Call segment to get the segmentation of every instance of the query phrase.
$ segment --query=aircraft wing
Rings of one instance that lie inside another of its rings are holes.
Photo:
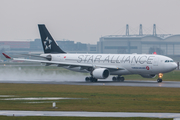
[[[39,60],[27,59],[13,58],[13,60],[23,61],[34,62],[44,63],[48,65],[55,64],[59,65],[60,66],[68,66],[72,68],[74,67],[78,67],[89,68],[90,67],[97,68],[101,67],[102,68],[106,68],[116,70],[124,70],[124,68],[120,68],[115,66],[107,65],[97,65],[89,64],[77,63],[63,62],[53,61]]]
[[[88,64],[78,63],[64,62],[54,61],[42,60],[28,59],[14,58],[9,57],[9,56],[4,53],[2,53],[6,58],[19,61],[25,61],[32,62],[45,63],[47,66],[53,64],[57,64],[57,65],[62,67],[64,66],[68,66],[72,68],[75,67],[82,67],[82,69],[93,68],[107,68],[111,70],[124,70],[124,68],[119,67],[111,65],[100,65]]]

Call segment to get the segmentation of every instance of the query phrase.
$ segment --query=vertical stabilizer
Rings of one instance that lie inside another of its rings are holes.
[[[62,50],[61,49],[58,45],[54,40],[52,37],[44,24],[38,24],[40,34],[43,47],[44,51],[44,53],[66,53]]]

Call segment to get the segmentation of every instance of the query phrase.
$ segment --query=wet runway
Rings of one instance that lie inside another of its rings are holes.
[[[84,85],[101,86],[130,86],[147,87],[165,87],[176,88],[180,88],[180,82],[174,81],[163,81],[162,83],[158,83],[155,81],[149,81],[133,80],[127,80],[123,82],[104,81],[93,82],[77,81],[78,80],[72,81],[74,80],[70,81],[62,81],[54,80],[50,79],[52,80],[31,80],[33,81],[27,80],[29,81],[19,80],[14,81],[12,80],[0,80],[0,83],[20,83],[29,84],[27,83],[34,84],[57,84],[74,85]]]
[[[77,117],[142,117],[159,118],[180,118],[180,113],[146,113],[130,112],[91,112],[75,111],[15,111],[1,110],[0,113],[0,115],[11,116],[60,116]]]

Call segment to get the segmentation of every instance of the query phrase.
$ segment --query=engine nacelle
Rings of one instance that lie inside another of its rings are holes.
[[[47,59],[49,61],[53,60],[52,59],[52,55],[41,54],[40,56],[43,58]]]
[[[46,58],[47,60],[51,61],[52,60],[52,56],[51,55],[47,55]]]
[[[110,73],[108,69],[104,68],[96,68],[92,73],[94,78],[99,79],[106,79],[109,75]]]
[[[144,78],[153,78],[157,76],[154,74],[142,74],[141,76]]]

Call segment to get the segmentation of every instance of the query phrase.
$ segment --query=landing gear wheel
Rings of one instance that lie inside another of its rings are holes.
[[[86,82],[90,81],[90,79],[91,78],[87,77],[85,79]]]
[[[97,79],[92,77],[90,77],[90,82],[97,82]]]
[[[162,81],[162,79],[158,78],[157,81],[159,83],[163,82]]]
[[[124,81],[124,77],[117,77],[117,81],[119,81],[123,82]]]
[[[90,82],[93,82],[93,77],[90,77]]]
[[[121,81],[121,77],[117,77],[117,81]]]
[[[119,77],[112,77],[112,80],[115,81],[119,81],[123,82],[125,78],[123,77],[117,76]]]
[[[121,81],[124,82],[124,77],[121,77]]]
[[[118,79],[116,77],[112,77],[112,80],[115,81]]]

